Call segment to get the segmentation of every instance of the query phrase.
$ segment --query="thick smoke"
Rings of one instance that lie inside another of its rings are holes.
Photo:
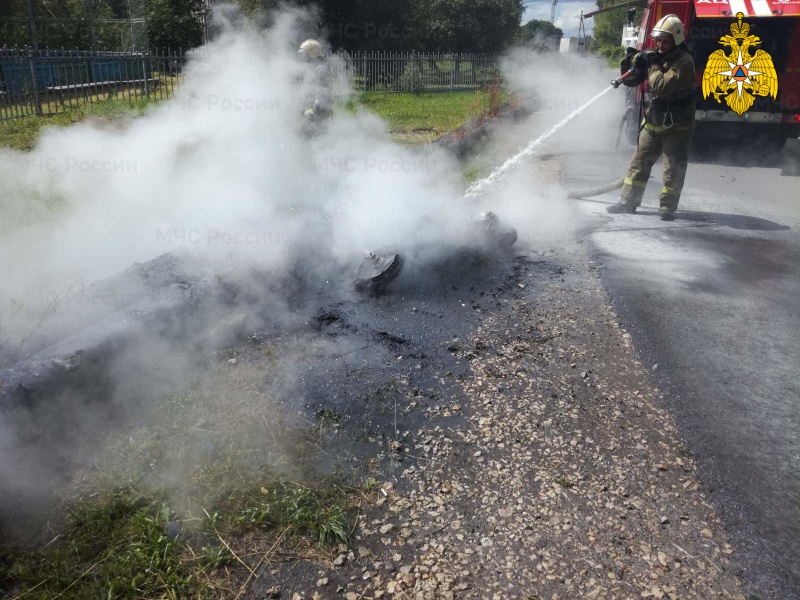
[[[344,262],[375,248],[410,240],[422,221],[439,224],[436,237],[447,239],[482,205],[466,206],[461,200],[460,170],[442,152],[410,152],[390,142],[384,124],[369,114],[340,112],[325,133],[310,142],[298,134],[303,93],[303,65],[296,60],[297,41],[305,37],[299,27],[306,15],[285,12],[266,33],[227,24],[217,41],[192,56],[176,98],[152,107],[147,115],[118,128],[91,122],[47,131],[31,154],[2,153],[0,202],[7,222],[0,235],[0,252],[5,269],[0,305],[0,337],[24,336],[24,328],[38,325],[39,312],[72,291],[166,252],[178,250],[218,261],[277,270],[293,259],[298,249],[313,244]],[[599,65],[579,58],[544,57],[523,53],[511,56],[504,66],[512,87],[531,99],[537,109],[537,132],[566,115],[608,83]],[[560,134],[561,148],[606,149],[615,135],[599,116],[607,109],[599,105]],[[513,206],[520,217],[537,214],[539,195],[500,188],[483,200],[487,206],[500,201]],[[35,317],[19,319],[32,308]],[[537,187],[532,180],[521,185]]]
[[[1,202],[7,219],[0,245],[5,267],[0,325],[5,331],[21,325],[8,309],[58,299],[65,291],[85,285],[177,248],[207,258],[273,269],[286,265],[297,248],[312,243],[345,260],[382,244],[400,242],[409,236],[419,219],[428,217],[449,224],[453,212],[460,213],[457,169],[442,155],[432,151],[421,157],[392,144],[381,121],[364,114],[339,114],[327,132],[310,142],[298,134],[304,89],[304,65],[297,61],[298,14],[284,14],[268,32],[226,29],[215,43],[191,56],[182,87],[174,99],[160,104],[120,129],[89,123],[47,131],[31,154],[4,153],[0,165],[3,186]]]
[[[4,151],[0,155],[0,205],[5,219],[0,234],[0,263],[4,267],[0,306],[0,361],[22,358],[122,311],[156,288],[167,305],[190,279],[207,294],[193,306],[197,321],[189,333],[169,325],[157,327],[119,354],[101,382],[111,393],[100,406],[52,393],[46,420],[59,423],[78,439],[114,423],[139,419],[152,399],[180,384],[188,374],[197,371],[234,328],[249,331],[264,324],[264,314],[274,324],[294,323],[292,295],[307,290],[301,282],[287,292],[268,283],[300,270],[334,300],[351,295],[354,267],[367,251],[389,246],[406,249],[414,245],[448,251],[461,242],[471,216],[489,208],[520,230],[522,240],[548,247],[575,226],[574,213],[557,183],[542,184],[527,164],[480,197],[465,203],[460,166],[441,149],[411,151],[392,143],[385,124],[368,112],[339,110],[325,131],[311,140],[300,135],[301,111],[310,73],[295,53],[300,41],[311,36],[302,26],[311,20],[306,13],[284,12],[267,31],[257,31],[226,9],[217,40],[191,55],[176,97],[151,107],[146,115],[117,125],[94,121],[45,132],[34,150],[26,154]],[[25,447],[24,434],[37,431],[42,414],[33,412],[0,419],[0,471],[4,496],[30,496],[52,484],[74,463],[79,450],[58,440]],[[516,130],[521,146],[608,83],[571,63],[557,69],[538,56],[512,56],[506,66],[513,88],[533,98],[538,110],[534,127]],[[564,132],[585,147],[593,138],[600,146],[606,142],[595,110]],[[215,289],[220,277],[240,291],[235,299]],[[349,94],[346,82],[338,80],[335,89],[342,100]],[[161,270],[134,266],[158,258]],[[507,147],[515,145],[499,130],[495,138]]]
[[[616,74],[608,68],[603,58],[570,53],[535,56],[526,51],[515,51],[508,55],[503,64],[503,70],[512,88],[530,101],[537,110],[538,123],[545,129],[568,115],[607,87]],[[624,87],[607,94],[571,123],[549,144],[548,150],[575,152],[594,150],[606,152],[613,151],[619,121],[624,109]]]
[[[521,239],[534,249],[545,250],[561,246],[573,239],[575,232],[583,223],[573,201],[567,199],[567,191],[557,177],[547,177],[548,170],[559,170],[540,160],[554,157],[554,166],[563,155],[585,155],[589,162],[593,153],[611,153],[615,150],[620,118],[624,109],[623,89],[606,94],[535,150],[534,156],[524,160],[488,191],[496,211],[513,222],[520,229]],[[510,152],[500,153],[500,162],[548,131],[609,86],[614,74],[599,58],[573,54],[538,54],[525,49],[517,49],[507,55],[501,64],[508,86],[520,101],[535,111],[527,123],[513,125],[495,133],[493,144],[514,148]],[[630,149],[623,138],[620,142],[620,157],[628,158]],[[620,172],[608,173],[609,182],[624,174],[622,167]],[[540,169],[533,168],[538,161]]]

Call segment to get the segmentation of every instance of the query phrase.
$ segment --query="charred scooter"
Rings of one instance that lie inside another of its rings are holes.
[[[487,211],[475,216],[460,235],[462,247],[476,250],[480,252],[489,252],[493,250],[506,250],[512,247],[516,242],[518,237],[516,229],[502,224],[498,216],[491,211]],[[405,262],[404,256],[396,249],[385,249],[380,251],[370,252],[362,261],[356,273],[355,285],[358,290],[371,293],[379,293],[385,290],[401,273]],[[424,249],[420,244],[410,248],[414,252],[419,252]]]

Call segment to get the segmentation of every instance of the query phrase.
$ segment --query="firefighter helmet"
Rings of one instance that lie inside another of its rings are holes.
[[[667,34],[671,35],[676,46],[680,45],[685,40],[684,27],[680,19],[675,14],[671,14],[665,16],[657,22],[651,32],[651,36],[655,38],[663,36]]]
[[[322,46],[317,40],[309,39],[304,41],[301,45],[299,50],[299,54],[304,57],[310,59],[315,59],[321,57],[322,53]]]

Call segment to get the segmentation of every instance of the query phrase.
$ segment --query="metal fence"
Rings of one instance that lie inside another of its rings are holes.
[[[0,49],[0,122],[34,115],[50,115],[110,98],[161,100],[172,96],[180,83],[186,58],[182,52],[129,53],[78,51],[44,51]],[[334,80],[349,81],[350,88],[356,92],[407,93],[467,91],[485,87],[499,80],[498,57],[493,55],[456,54],[376,53],[335,54],[331,63]]]
[[[185,59],[181,52],[155,53],[130,53],[75,51],[41,51],[0,49],[0,122],[32,115],[52,115],[80,106],[116,97],[134,100],[145,99],[163,99],[170,96],[178,86]]]
[[[364,52],[358,53],[336,55],[343,60],[333,62],[339,69],[344,68],[354,90],[360,92],[367,91],[403,93],[445,92],[474,90],[488,85],[499,76],[499,56],[483,54],[417,53]]]

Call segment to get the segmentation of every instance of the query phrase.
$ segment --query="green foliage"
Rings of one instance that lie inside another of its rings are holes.
[[[417,50],[436,50],[460,52],[493,53],[500,52],[512,43],[518,31],[524,9],[522,0],[411,0],[413,32]]]
[[[408,51],[499,52],[512,43],[523,13],[523,0],[298,0],[296,4],[305,5],[317,4],[320,8],[321,30],[335,49],[354,50],[403,50]],[[237,0],[241,2],[254,2],[259,0]]]
[[[142,496],[130,488],[121,488],[96,499],[68,508],[69,524],[64,534],[40,550],[8,553],[0,563],[0,581],[5,589],[27,597],[42,600],[62,595],[68,598],[125,598],[198,596],[209,589],[201,575],[208,567],[208,561],[193,563],[185,560],[187,549],[179,536],[167,535],[166,529],[171,513],[165,498],[156,496]]]
[[[594,46],[594,51],[608,59],[612,63],[617,64],[624,54],[624,50],[622,46],[622,30],[627,21],[627,8],[619,8],[594,16],[594,26],[592,35],[595,41]],[[602,8],[619,4],[622,0],[597,0],[597,7]],[[637,9],[635,22],[638,23],[642,15],[641,9]]]
[[[514,42],[523,13],[523,0],[289,0],[289,4],[318,7],[318,22],[306,24],[304,36],[326,38],[334,49],[388,51],[440,51],[488,53],[500,52]],[[42,47],[90,49],[94,37],[96,47],[106,49],[127,49],[128,41],[127,23],[95,23],[93,30],[90,23],[93,19],[127,18],[127,0],[33,0],[35,14],[73,20],[51,23],[40,36]],[[202,43],[204,28],[196,14],[203,8],[203,0],[131,0],[134,16],[145,16],[150,48],[188,49]],[[16,17],[16,21],[0,20],[0,38],[8,45],[28,46],[31,42],[27,24],[27,0],[4,0],[0,5],[0,17]],[[277,0],[234,0],[245,15],[268,14],[282,4]],[[143,47],[143,41],[135,42],[138,49]]]
[[[250,17],[258,15],[260,13],[265,14],[276,8],[278,4],[277,0],[234,0],[234,3],[244,15],[246,15]]]
[[[319,8],[319,23],[310,25],[305,31],[308,37],[324,37],[334,49],[377,51],[410,51],[499,52],[512,43],[521,20],[523,11],[522,0],[293,0],[292,4]],[[274,9],[277,0],[236,0],[237,5],[247,14]]]
[[[292,4],[319,8],[319,18],[318,31],[313,31],[311,26],[307,31],[308,37],[324,37],[334,49],[348,50],[389,51],[410,50],[413,36],[410,27],[410,0],[294,0]],[[264,4],[269,0],[237,0],[238,4],[257,2]]]
[[[289,535],[304,536],[324,544],[348,543],[347,516],[344,501],[346,497],[345,492],[336,486],[318,487],[309,487],[283,482],[276,482],[268,487],[259,487],[237,493],[227,500],[231,515],[227,520],[226,524],[233,529],[246,531],[254,528],[269,529],[278,528],[286,531]]]
[[[221,542],[220,537],[233,541],[240,535],[257,530],[280,532],[281,537],[289,540],[302,537],[323,546],[349,542],[348,506],[350,491],[328,481],[314,487],[265,478],[263,483],[249,485],[231,493],[200,519],[177,509],[175,502],[165,491],[147,491],[147,485],[117,487],[108,492],[93,490],[71,500],[66,507],[66,526],[60,535],[39,549],[0,548],[0,590],[41,600],[62,596],[68,598],[193,598],[219,597],[212,580],[216,570],[236,560],[230,548]]]
[[[563,31],[548,21],[534,19],[521,26],[518,37],[518,43],[521,45],[539,52],[551,52],[559,50],[560,41],[563,36]]]
[[[93,28],[90,23],[92,19],[127,18],[127,3],[111,0],[60,0],[56,3],[45,0],[32,0],[32,4],[34,16],[39,19],[55,19],[50,22],[37,21],[37,40],[41,49],[91,49],[94,40],[94,47],[102,49],[118,47],[121,33],[127,40],[129,29],[127,23],[113,24],[96,22]],[[3,45],[14,47],[28,47],[33,45],[28,23],[28,9],[27,0],[3,0],[0,4],[0,39]],[[136,7],[136,0],[131,3]]]
[[[595,48],[596,52],[607,59],[608,63],[613,67],[617,67],[625,54],[625,49],[621,46],[601,46]]]
[[[195,14],[203,9],[203,0],[147,0],[147,9],[146,18],[150,49],[181,49],[186,50],[201,45],[203,41],[203,29],[200,21]]]

